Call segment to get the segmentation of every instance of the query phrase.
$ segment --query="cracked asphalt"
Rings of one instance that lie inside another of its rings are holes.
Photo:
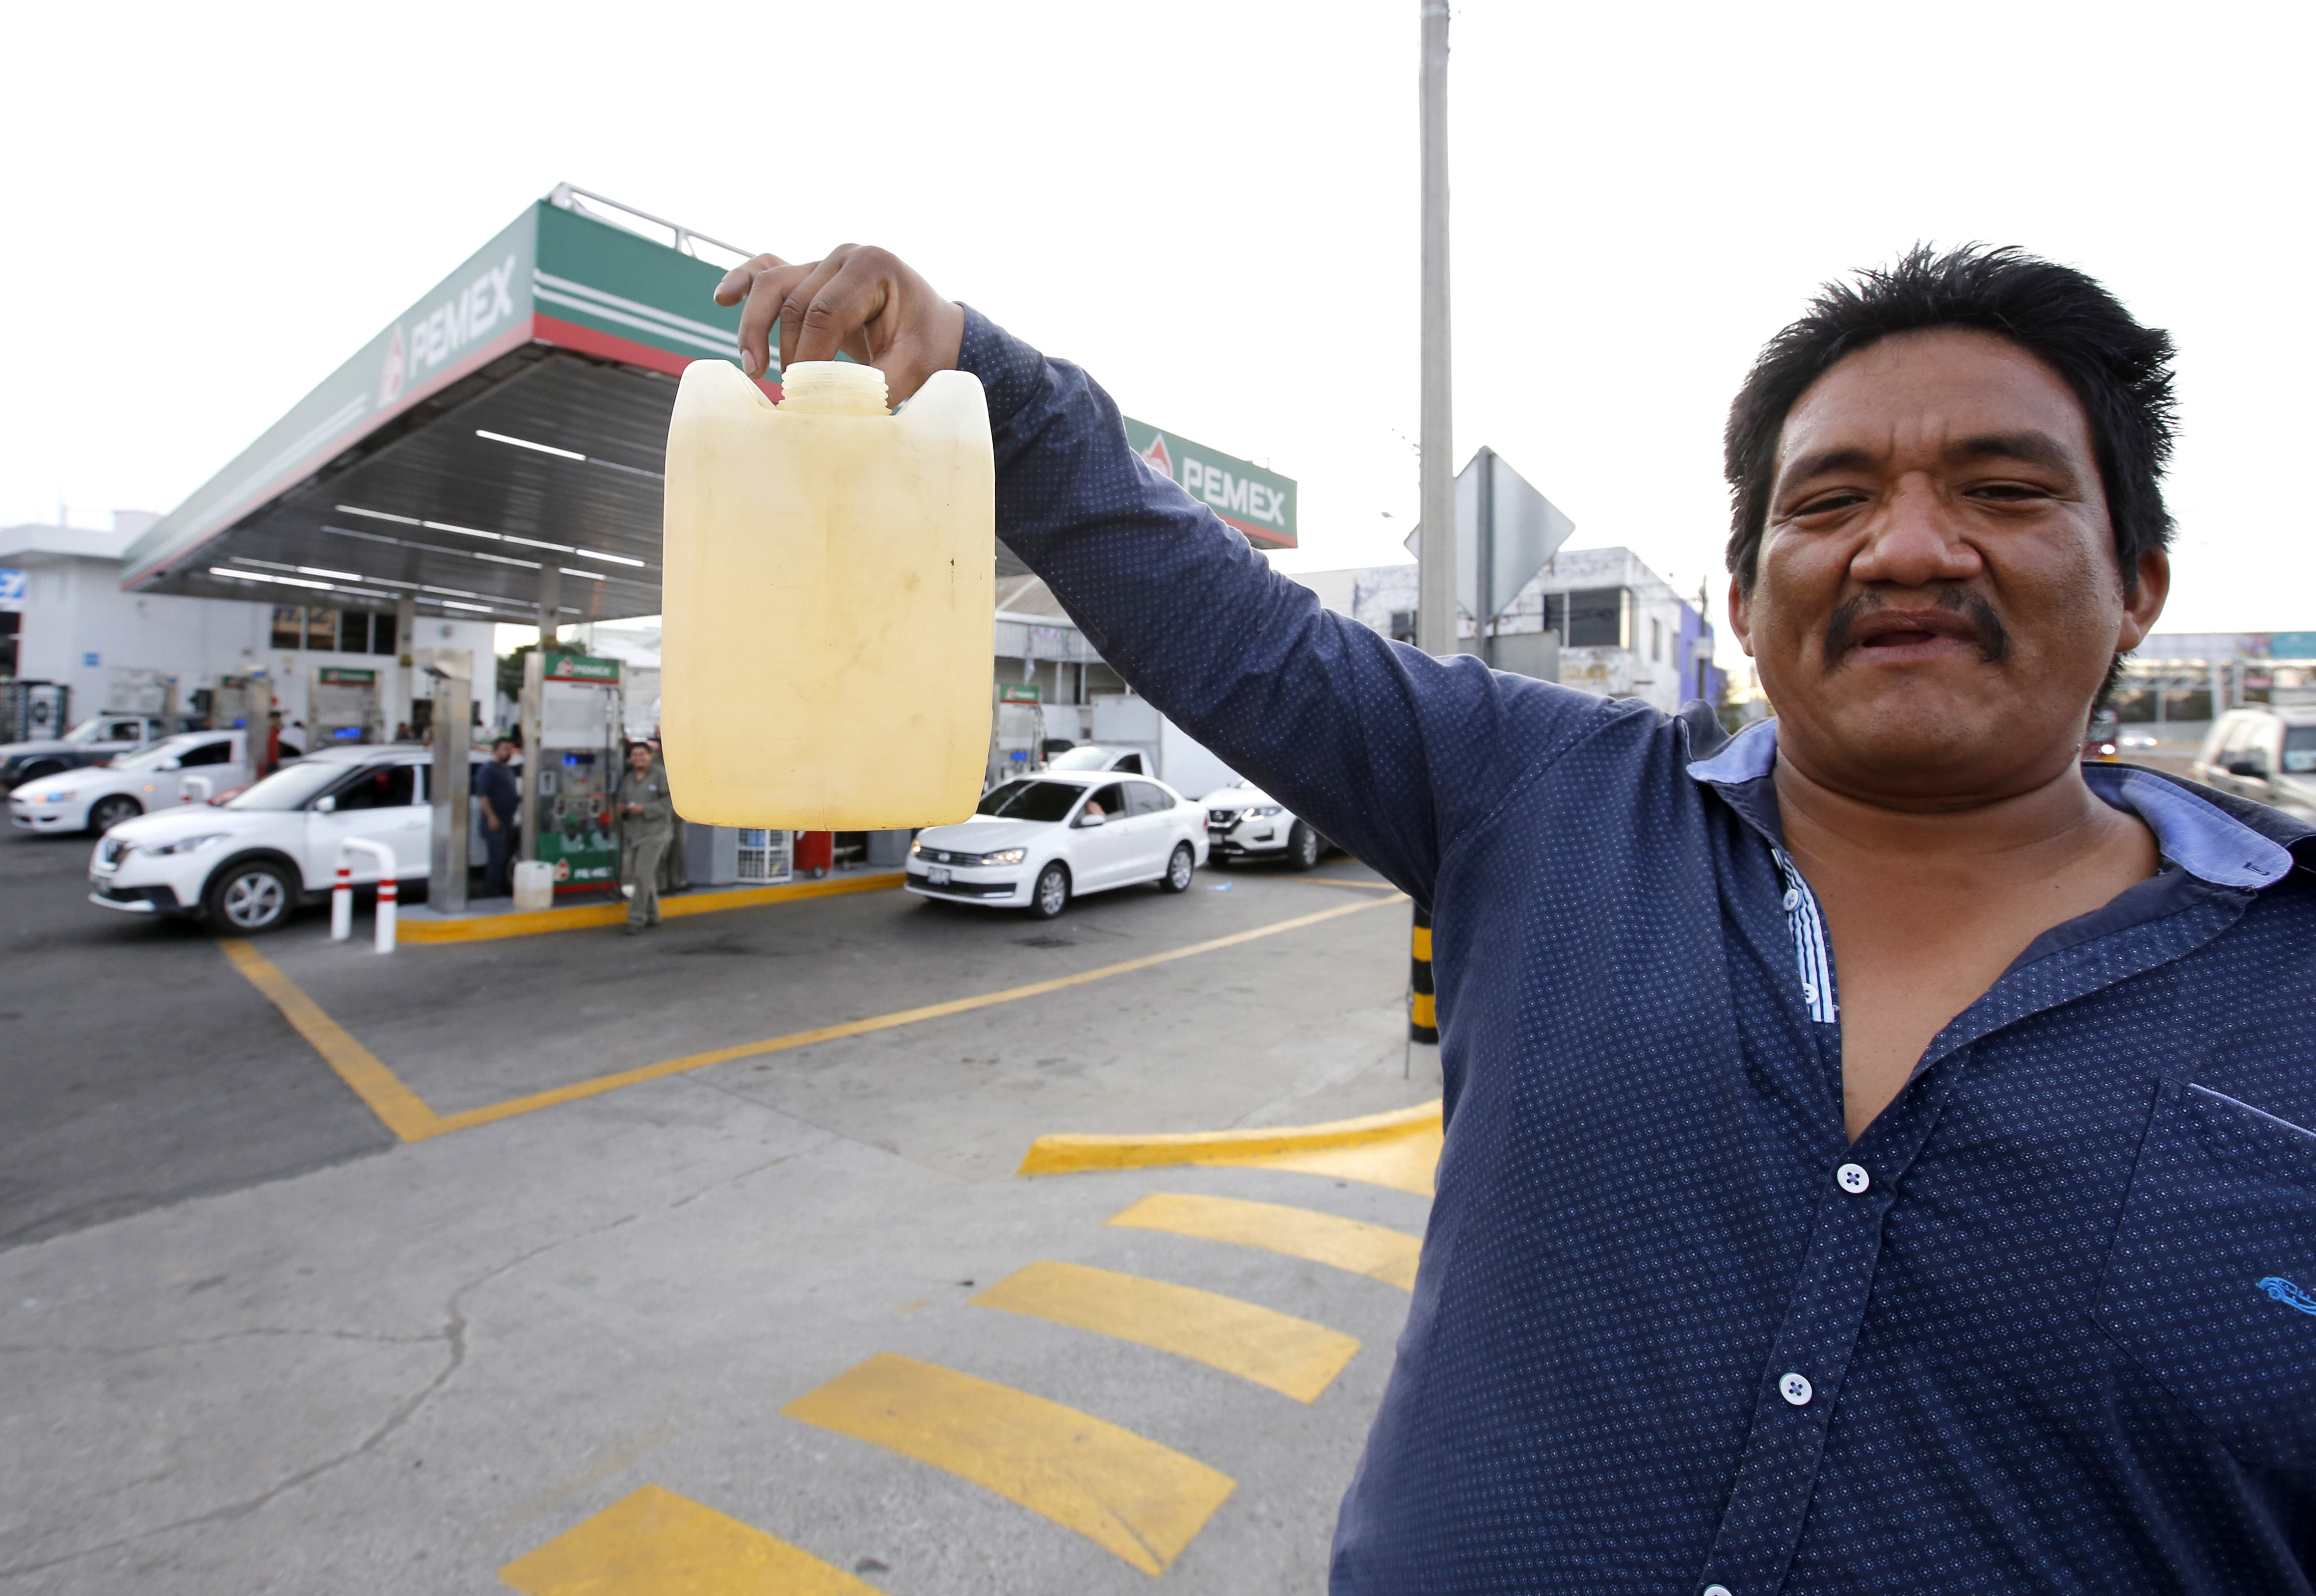
[[[503,1592],[497,1571],[649,1485],[681,1494],[893,1592],[1141,1592],[1151,1579],[1084,1538],[955,1476],[780,1414],[783,1405],[880,1351],[926,1360],[1068,1404],[1221,1469],[1236,1486],[1162,1579],[1194,1592],[1309,1591],[1323,1585],[1326,1535],[1386,1373],[1407,1296],[1375,1279],[1272,1253],[1101,1223],[1149,1192],[1202,1192],[1294,1205],[1420,1234],[1427,1200],[1382,1186],[1261,1169],[1164,1169],[1023,1180],[1010,1172],[1036,1135],[1299,1123],[1393,1109],[1438,1095],[1430,1058],[1401,1078],[1406,909],[1390,905],[1022,1001],[668,1077],[415,1144],[396,1143],[202,934],[110,915],[79,902],[85,847],[19,838],[0,850],[0,900],[11,936],[0,1197],[0,1592]],[[655,939],[585,932],[375,957],[327,944],[319,915],[260,944],[263,953],[405,1082],[447,1112],[699,1050],[1085,970],[1331,907],[1358,893],[1252,871],[1206,872],[1185,898],[1136,892],[1087,900],[1050,927],[881,892],[673,921]],[[1162,1278],[1332,1326],[1363,1346],[1307,1408],[1205,1365],[1056,1324],[969,1306],[975,1291],[1038,1260]],[[1341,860],[1321,874],[1372,879]]]

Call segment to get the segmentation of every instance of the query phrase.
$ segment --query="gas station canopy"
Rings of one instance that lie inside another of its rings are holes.
[[[562,624],[658,613],[664,437],[680,374],[695,359],[736,358],[737,310],[713,304],[713,285],[748,253],[566,184],[533,206],[383,331],[127,551],[123,585],[134,591],[393,611],[401,600],[447,618]],[[1141,424],[1128,424],[1137,450],[1261,545],[1295,546],[1293,482]],[[999,575],[1026,569],[1000,544]]]

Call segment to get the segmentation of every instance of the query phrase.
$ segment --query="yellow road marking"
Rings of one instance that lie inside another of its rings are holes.
[[[1392,884],[1386,881],[1314,875],[1280,875],[1276,879],[1290,883],[1358,888],[1393,892],[1398,891]]]
[[[1234,1479],[1184,1454],[1073,1409],[1008,1387],[898,1355],[881,1352],[782,1408],[784,1415],[891,1449],[953,1474],[1074,1530],[1148,1574],[1162,1574],[1234,1488]]]
[[[450,1128],[442,1119],[245,940],[226,939],[219,943],[228,959],[283,1015],[386,1127],[404,1142],[425,1139]]]
[[[972,1304],[1039,1318],[1132,1342],[1214,1367],[1309,1404],[1325,1390],[1362,1344],[1358,1339],[1312,1322],[1219,1294],[1124,1273],[1059,1262],[1030,1263],[972,1299]]]
[[[1385,1186],[1427,1198],[1435,1195],[1434,1179],[1443,1141],[1441,1130],[1435,1125],[1424,1133],[1402,1139],[1250,1158],[1231,1158],[1205,1161],[1216,1165],[1261,1168],[1317,1174]]]
[[[624,923],[628,905],[621,901],[577,905],[557,908],[435,919],[423,914],[405,915],[398,923],[398,935],[403,941],[429,944],[471,942]],[[895,871],[768,887],[699,891],[664,897],[660,905],[663,917],[669,918],[900,887],[904,873]]]
[[[325,1013],[316,1003],[245,941],[230,940],[220,944],[242,972],[264,993],[392,1132],[407,1142],[490,1123],[706,1066],[967,1012],[1109,978],[1355,914],[1402,898],[1349,904],[1069,976],[679,1057],[446,1116],[437,1112]]]
[[[1254,1247],[1362,1274],[1404,1290],[1412,1290],[1421,1248],[1420,1238],[1402,1232],[1325,1213],[1287,1206],[1201,1195],[1155,1193],[1145,1197],[1105,1222],[1112,1226],[1150,1229]]]
[[[775,1537],[655,1485],[646,1485],[575,1528],[500,1570],[502,1582],[529,1596],[862,1596],[874,1587]]]
[[[1051,1135],[1036,1139],[1016,1172],[1028,1175],[1185,1164],[1246,1163],[1292,1155],[1351,1147],[1369,1144],[1429,1138],[1436,1155],[1442,1118],[1442,1103],[1438,1100],[1411,1108],[1343,1120],[1294,1127],[1271,1127],[1215,1132],[1135,1135]],[[1376,905],[1354,905],[1352,910]]]

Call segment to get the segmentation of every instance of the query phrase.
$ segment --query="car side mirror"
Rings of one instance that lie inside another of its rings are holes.
[[[1088,812],[1081,815],[1076,824],[1081,827],[1098,827],[1106,824],[1106,816],[1100,812]]]
[[[2224,767],[2227,773],[2239,777],[2265,778],[2268,773],[2264,762],[2255,758],[2238,758],[2228,762]]]
[[[182,769],[182,760],[174,757],[165,760],[160,763],[159,769],[164,771],[174,771]]]
[[[313,807],[315,812],[325,814],[334,813],[337,807],[335,796],[325,796],[315,800]]]

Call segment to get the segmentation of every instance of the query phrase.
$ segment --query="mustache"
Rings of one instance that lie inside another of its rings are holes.
[[[1938,609],[1959,612],[1968,617],[1985,663],[1991,664],[2002,663],[2010,653],[2011,642],[2008,629],[1990,602],[1981,594],[1960,586],[1943,589],[1935,602]],[[1864,593],[1839,606],[1829,620],[1823,640],[1824,657],[1830,666],[1838,663],[1855,645],[1852,635],[1861,618],[1889,604],[1881,593]]]

